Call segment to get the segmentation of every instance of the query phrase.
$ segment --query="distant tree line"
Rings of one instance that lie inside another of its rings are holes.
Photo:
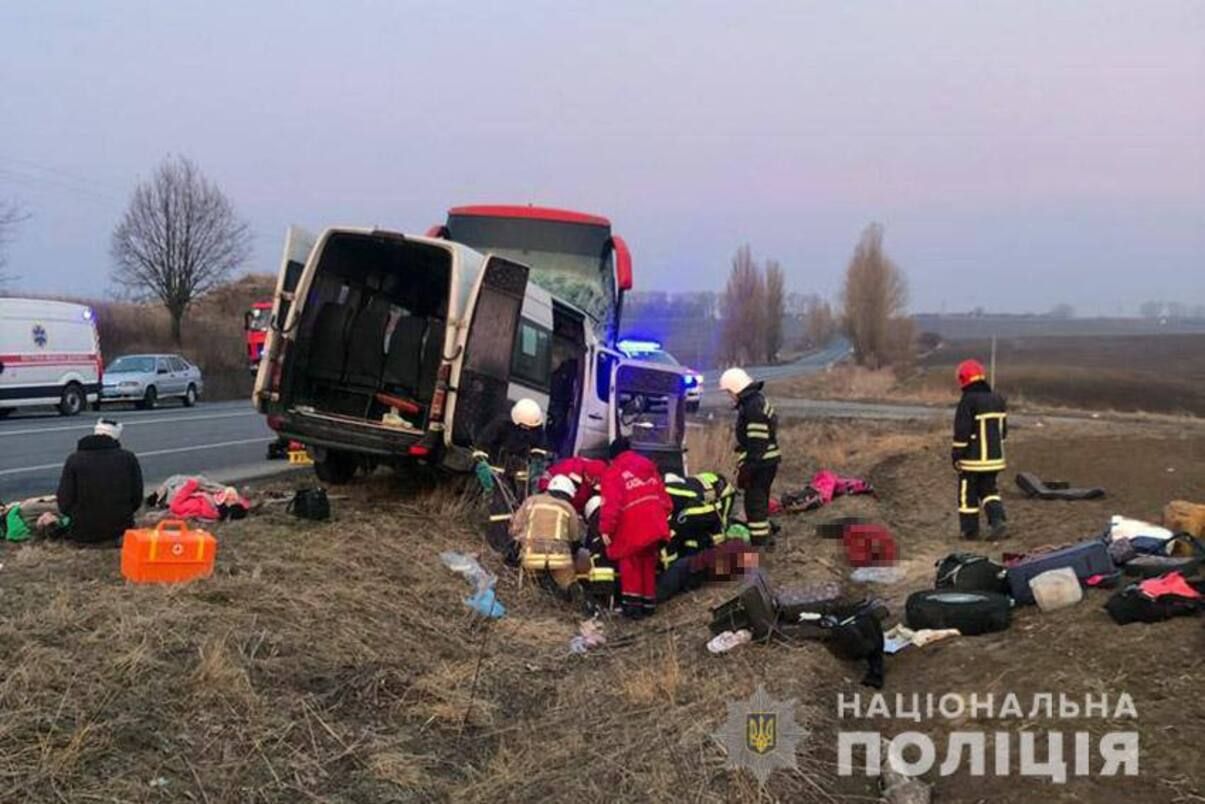
[[[1139,312],[1142,317],[1150,319],[1166,318],[1175,320],[1192,319],[1205,319],[1205,305],[1190,305],[1180,302],[1166,302],[1151,300],[1140,305]]]

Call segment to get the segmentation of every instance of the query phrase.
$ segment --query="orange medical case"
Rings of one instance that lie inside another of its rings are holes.
[[[213,570],[217,544],[215,538],[207,531],[189,529],[188,524],[180,520],[163,520],[153,528],[126,530],[123,540],[121,568],[124,578],[137,583],[165,583],[182,582],[210,576]]]

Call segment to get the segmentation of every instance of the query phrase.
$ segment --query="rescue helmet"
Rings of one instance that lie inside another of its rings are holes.
[[[542,425],[544,416],[542,410],[537,402],[529,398],[524,398],[517,401],[511,409],[511,419],[515,425],[533,429]]]
[[[985,369],[979,361],[972,359],[968,359],[959,364],[957,371],[957,378],[961,388],[965,388],[974,382],[984,380],[986,375]]]
[[[680,484],[685,482],[683,477],[675,473],[670,472],[664,475],[664,482],[667,484]]]
[[[564,494],[568,499],[572,499],[577,493],[577,486],[572,479],[565,475],[554,475],[548,483],[547,491],[551,494]]]
[[[596,494],[587,501],[584,507],[584,517],[588,520],[596,514],[601,507],[603,501],[601,496]]]
[[[747,372],[743,369],[738,367],[734,367],[726,370],[722,375],[720,381],[720,387],[734,396],[738,395],[754,382]]]

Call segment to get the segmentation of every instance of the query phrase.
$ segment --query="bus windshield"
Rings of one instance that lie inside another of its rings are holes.
[[[617,294],[610,252],[610,232],[607,226],[552,220],[452,214],[448,219],[449,238],[482,252],[488,252],[530,266],[532,280],[555,296],[581,309],[609,328],[614,323]]]

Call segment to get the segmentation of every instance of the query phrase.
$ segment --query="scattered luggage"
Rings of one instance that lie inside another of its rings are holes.
[[[1163,512],[1163,525],[1171,531],[1187,533],[1198,538],[1205,539],[1205,505],[1192,503],[1187,501],[1178,500],[1168,503]]]
[[[1188,581],[1181,574],[1173,572],[1160,577],[1129,585],[1113,595],[1105,605],[1105,609],[1116,623],[1124,625],[1136,622],[1149,623],[1160,622],[1174,617],[1194,615],[1205,609],[1205,579]]]
[[[293,498],[287,506],[287,510],[299,518],[314,521],[324,521],[329,519],[331,511],[329,499],[324,488],[320,487],[309,487],[296,490]]]
[[[181,520],[163,520],[151,529],[130,529],[125,532],[122,545],[121,570],[125,578],[136,583],[178,583],[211,576],[213,572],[217,542],[210,533],[199,529],[190,529],[187,523]]]
[[[1109,540],[1115,540],[1123,538],[1129,539],[1138,552],[1158,553],[1162,552],[1162,544],[1171,538],[1174,534],[1166,528],[1150,523],[1117,515],[1111,518],[1107,533]]]
[[[851,610],[824,616],[820,622],[820,627],[828,632],[827,643],[836,656],[853,661],[867,660],[868,668],[861,684],[881,690],[884,682],[884,634],[881,621],[886,609],[877,601],[868,601]]]
[[[1026,472],[1016,474],[1015,481],[1016,485],[1029,497],[1044,500],[1056,500],[1073,501],[1097,499],[1105,496],[1105,490],[1099,487],[1081,488],[1074,488],[1068,483],[1060,481],[1043,481],[1037,474]]]
[[[1131,577],[1146,578],[1155,578],[1171,572],[1178,572],[1185,576],[1197,575],[1203,559],[1198,556],[1176,556],[1140,555],[1125,564],[1123,568],[1124,574]]]
[[[1002,565],[992,561],[988,557],[970,553],[952,553],[936,563],[935,588],[960,591],[987,592],[1006,594],[1009,590],[1007,579],[1007,569]]]
[[[808,485],[801,490],[783,494],[779,503],[784,513],[797,513],[815,510],[829,503],[836,497],[869,494],[874,494],[873,486],[861,478],[841,476],[830,470],[820,470],[814,474]]]
[[[1051,612],[1077,604],[1083,599],[1083,590],[1079,579],[1071,568],[1064,567],[1059,569],[1049,570],[1031,578],[1029,584],[1032,595],[1040,610],[1045,613]]]
[[[1094,575],[1108,575],[1116,571],[1106,544],[1103,540],[1095,539],[1070,546],[1029,556],[1007,566],[1007,578],[1011,595],[1019,604],[1033,604],[1034,599],[1029,583],[1031,579],[1046,571],[1068,567],[1074,571],[1078,579],[1082,580]]]
[[[1006,630],[1010,625],[1012,603],[1007,595],[990,592],[969,592],[949,590],[932,590],[913,593],[906,601],[905,616],[907,626],[914,630],[955,628],[967,637]]]

